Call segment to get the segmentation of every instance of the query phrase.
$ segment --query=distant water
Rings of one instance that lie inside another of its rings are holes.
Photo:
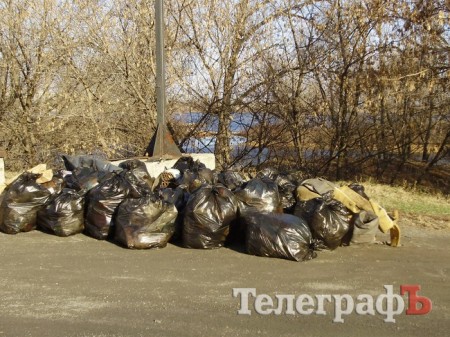
[[[233,135],[230,140],[234,156],[242,157],[241,163],[250,163],[263,162],[270,157],[270,151],[266,149],[259,150],[254,148],[248,148],[246,145],[247,138],[241,136]],[[189,153],[214,153],[216,141],[216,137],[212,136],[197,138],[193,137],[183,144],[183,150]],[[233,113],[233,118],[230,124],[230,131],[236,135],[247,130],[258,127],[258,122],[252,113]],[[204,114],[197,112],[191,112],[189,113],[178,113],[174,115],[176,120],[187,124],[198,124]],[[218,118],[214,115],[209,115],[203,122],[203,126],[198,130],[214,133],[218,132]],[[309,160],[318,157],[322,158],[331,156],[329,150],[315,150],[305,149],[303,154],[304,158]],[[450,155],[439,161],[438,165],[446,165],[450,164]],[[351,157],[355,157],[367,155],[353,151],[347,154]],[[313,124],[318,122],[312,120],[313,116],[309,116],[308,120]],[[420,161],[420,155],[415,155],[414,159]],[[290,156],[295,154],[289,153],[285,154]]]
[[[241,132],[247,130],[252,127],[255,127],[258,123],[252,114],[248,113],[234,113],[233,118],[230,125],[230,130],[234,133]],[[178,113],[174,114],[174,118],[178,121],[189,124],[198,124],[203,116],[203,114],[199,112],[191,112],[189,113]],[[216,115],[210,115],[205,118],[203,128],[202,126],[201,130],[211,132],[218,132],[218,119]]]
[[[269,157],[270,151],[265,148],[260,151],[254,148],[250,148],[246,146],[247,138],[242,136],[235,135],[250,129],[257,127],[259,123],[251,113],[235,113],[230,124],[230,131],[234,134],[230,139],[230,144],[232,148],[232,156],[240,158],[241,165],[254,164],[263,162]],[[183,144],[183,150],[188,153],[214,153],[216,142],[216,137],[211,136],[196,138],[192,137]],[[195,124],[200,122],[203,114],[196,112],[190,113],[181,113],[175,115],[175,119],[186,124]],[[218,132],[218,121],[217,116],[211,115],[204,119],[202,127],[198,130],[214,133]]]

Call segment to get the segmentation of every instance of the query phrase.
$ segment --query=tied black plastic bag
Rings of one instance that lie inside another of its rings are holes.
[[[199,168],[197,171],[198,177],[201,181],[207,183],[205,184],[210,184],[212,185],[217,183],[216,178],[213,171],[212,170],[205,167],[203,168]]]
[[[181,186],[179,186],[174,189],[170,188],[168,188],[160,189],[158,192],[160,197],[165,201],[169,203],[174,204],[179,212],[184,210],[186,205],[189,198],[189,194],[187,190]]]
[[[175,224],[175,231],[172,237],[172,241],[176,241],[181,240],[182,234],[183,222],[185,211],[186,206],[190,195],[188,191],[181,186],[179,186],[174,189],[169,188],[161,189],[159,191],[159,195],[161,199],[171,204],[174,204],[178,212],[178,215]]]
[[[229,230],[230,223],[237,218],[237,202],[232,192],[221,184],[214,186],[204,186],[191,195],[186,206],[185,213],[183,231],[183,245],[189,248],[203,248],[207,249],[216,248],[223,246],[226,240]]]
[[[184,171],[188,170],[193,171],[197,171],[201,168],[206,168],[206,166],[198,160],[194,161],[194,159],[190,156],[181,156],[183,157],[179,158],[172,168],[176,169],[183,173]]]
[[[367,194],[366,195],[364,186],[356,183],[351,183],[353,184],[348,185],[348,187],[366,199],[369,200],[369,198]]]
[[[74,190],[65,188],[57,195],[43,208],[38,211],[37,225],[45,231],[64,237],[80,233],[84,230],[84,192],[78,192]]]
[[[295,216],[289,214],[261,213],[249,213],[243,218],[247,226],[246,244],[247,252],[252,255],[268,257],[281,258],[297,261],[302,261],[309,260],[316,257],[316,253],[313,250],[313,242],[311,233],[309,228],[304,220]]]
[[[307,223],[311,223],[312,219],[317,208],[322,204],[323,200],[323,199],[319,198],[315,198],[307,201],[298,201],[295,206],[294,211],[294,215],[301,218],[306,219]]]
[[[213,185],[213,174],[211,170],[206,168],[203,168],[196,171],[192,170],[185,170],[180,177],[177,182],[179,186],[183,186],[187,188],[190,193],[192,193],[202,186],[206,184]]]
[[[264,177],[260,179],[256,178],[251,180],[242,186],[242,188],[235,191],[235,195],[239,201],[239,209],[242,216],[249,212],[267,212],[265,213],[275,212],[282,213],[282,207],[277,184],[273,181]]]
[[[119,206],[115,220],[115,240],[128,248],[141,249],[162,248],[166,246],[175,230],[175,222],[178,213],[175,205],[166,202],[158,199],[153,195],[149,195],[136,199],[126,199]]]
[[[26,172],[19,176],[8,188],[3,198],[0,210],[0,230],[8,234],[16,234],[20,232],[27,232],[36,228],[37,212],[43,207],[50,197],[51,192],[36,182],[40,175]]]
[[[350,213],[341,203],[333,200],[328,201],[322,200],[316,209],[309,224],[314,239],[316,239],[316,249],[328,249],[333,250],[340,246],[350,227],[349,221]]]
[[[258,172],[256,177],[259,178],[267,178],[273,180],[275,180],[278,175],[278,171],[274,168],[265,168]]]
[[[295,195],[295,191],[297,187],[287,176],[281,174],[276,177],[275,182],[277,184],[279,192],[281,199],[281,205],[285,212],[291,212],[294,207],[296,202]]]
[[[113,216],[116,209],[123,200],[128,197],[133,198],[138,198],[149,193],[149,187],[146,189],[139,185],[135,184],[140,182],[130,171],[124,171],[119,174],[115,174],[110,178],[89,191],[87,198],[87,203],[85,223],[85,229],[88,235],[100,240],[106,239],[113,234]]]
[[[130,171],[139,179],[145,182],[150,187],[154,184],[154,180],[150,175],[144,162],[141,161],[137,159],[130,159],[132,160],[127,160],[119,164],[119,167],[125,170],[129,170]]]
[[[244,182],[245,182],[243,178],[238,172],[230,171],[223,171],[218,174],[218,182],[222,184],[228,188],[233,191],[241,187]]]
[[[64,182],[66,187],[72,189],[79,191],[83,190],[88,191],[104,181],[112,177],[114,173],[102,171],[98,171],[91,167],[81,167],[73,170],[71,174],[64,176]]]

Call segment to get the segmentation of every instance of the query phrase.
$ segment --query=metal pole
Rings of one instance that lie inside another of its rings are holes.
[[[166,104],[165,89],[165,68],[164,45],[164,13],[163,0],[155,0],[155,19],[156,41],[156,81],[157,103],[157,122],[161,127],[165,125],[165,108]]]
[[[166,126],[165,116],[166,110],[166,98],[165,75],[165,60],[164,37],[164,13],[163,0],[155,0],[155,21],[156,43],[155,53],[156,59],[156,81],[157,115],[157,128],[145,152],[145,155],[161,159],[168,156],[175,157],[180,157],[181,155],[180,149],[178,148]]]
[[[165,108],[166,104],[165,89],[165,66],[164,43],[164,13],[163,0],[155,0],[155,18],[156,40],[156,70],[157,74],[156,79],[157,103],[157,128],[162,130],[165,126]],[[163,132],[158,132],[157,136],[159,144],[159,148],[158,150],[161,156],[165,155],[164,146]]]

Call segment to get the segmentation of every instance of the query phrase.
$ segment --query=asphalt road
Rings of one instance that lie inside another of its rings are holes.
[[[61,239],[38,231],[11,236],[0,233],[0,336],[236,336],[448,336],[450,328],[450,231],[413,228],[403,228],[403,246],[398,248],[381,245],[341,247],[332,252],[319,252],[317,259],[302,263],[250,256],[229,248],[206,251],[186,249],[172,245],[160,250],[148,251],[127,250],[111,243],[98,241],[82,235]],[[238,315],[239,299],[232,296],[232,288],[255,288],[258,294],[265,293],[273,297],[277,294],[349,294],[356,298],[357,294],[370,294],[376,297],[384,292],[383,285],[393,285],[396,294],[401,284],[420,284],[420,293],[433,301],[432,311],[426,315],[414,316],[402,314],[395,317],[396,323],[385,323],[381,314],[361,316],[354,314],[345,317],[344,323],[333,323],[333,310],[326,315],[259,315],[253,311],[252,315]]]

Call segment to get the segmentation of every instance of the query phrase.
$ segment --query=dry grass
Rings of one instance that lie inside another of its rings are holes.
[[[450,230],[450,198],[441,194],[435,194],[425,193],[417,190],[374,183],[370,181],[360,182],[365,188],[367,195],[377,201],[390,212],[396,209],[400,212],[400,226],[414,226],[438,229],[445,229]]]
[[[390,210],[397,209],[402,212],[414,214],[437,216],[450,216],[450,198],[439,194],[429,194],[412,189],[407,189],[400,187],[394,187],[387,185],[376,184],[368,182],[370,183],[363,183],[364,186],[368,195],[383,204],[386,209]]]

